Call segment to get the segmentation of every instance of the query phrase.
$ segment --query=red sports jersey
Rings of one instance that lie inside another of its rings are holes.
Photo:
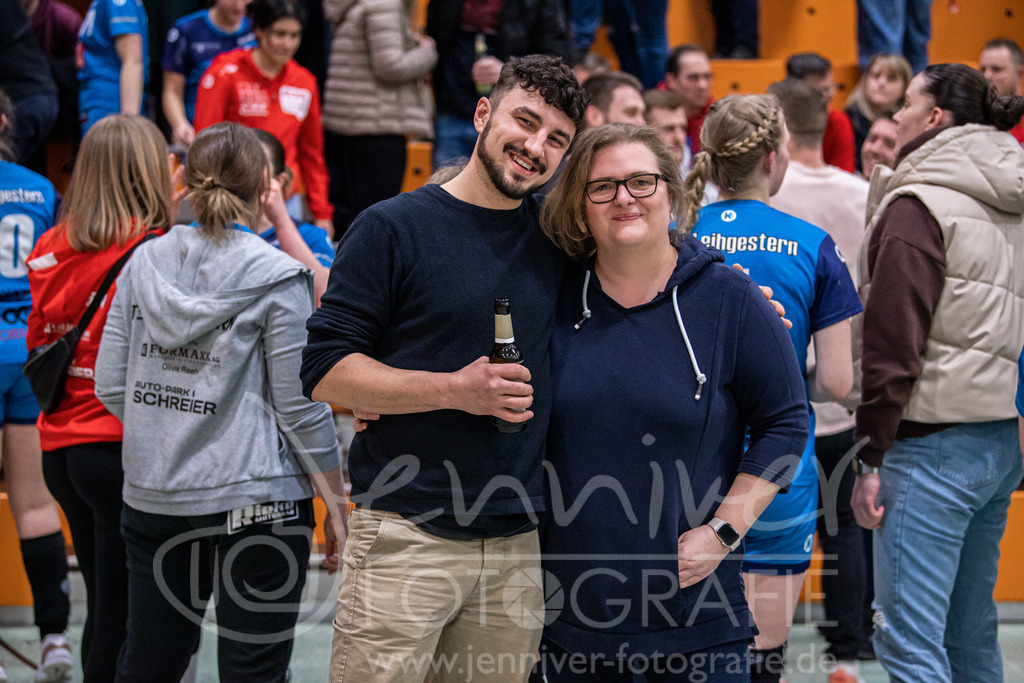
[[[328,199],[328,176],[324,159],[324,146],[319,94],[316,79],[310,72],[291,59],[273,79],[264,75],[253,62],[251,49],[240,49],[219,55],[214,59],[200,81],[197,97],[194,125],[197,131],[219,122],[229,121],[264,130],[276,136],[285,149],[287,165],[296,173],[299,180],[297,187],[304,187],[310,210],[317,219],[333,219],[333,208]]]
[[[63,224],[43,233],[29,257],[29,278],[33,307],[28,323],[27,345],[29,349],[53,342],[76,325],[111,267],[129,248],[141,239],[141,233],[122,246],[115,244],[105,250],[96,252],[81,252],[70,247]],[[122,424],[95,396],[94,369],[97,354],[110,303],[116,290],[116,282],[110,288],[75,349],[66,382],[64,395],[55,412],[49,415],[41,413],[37,421],[42,449],[53,450],[80,444],[122,440]]]
[[[1024,119],[1021,121],[1009,131],[1015,138],[1020,143],[1024,144]]]
[[[828,119],[822,143],[823,158],[826,163],[851,173],[855,173],[855,138],[852,124],[847,114],[842,111],[829,108]]]
[[[713,100],[709,100],[705,106],[697,116],[688,117],[687,126],[687,137],[690,148],[694,155],[701,151],[700,133],[704,122],[709,112]]]

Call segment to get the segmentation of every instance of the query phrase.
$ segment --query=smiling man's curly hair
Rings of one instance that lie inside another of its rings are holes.
[[[488,98],[493,108],[497,108],[502,98],[516,86],[520,87],[528,92],[538,92],[547,104],[566,114],[578,129],[582,121],[589,102],[589,95],[579,84],[572,70],[561,58],[542,55],[529,55],[511,59],[503,65],[497,82]]]

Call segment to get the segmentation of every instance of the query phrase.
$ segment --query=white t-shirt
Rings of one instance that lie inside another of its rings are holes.
[[[791,161],[781,187],[769,202],[772,207],[807,221],[825,230],[833,239],[845,260],[854,283],[859,286],[858,264],[866,228],[866,207],[869,183],[861,177],[832,166],[813,168],[796,161]],[[816,437],[837,434],[853,427],[854,419],[851,409],[856,405],[860,395],[860,344],[861,314],[853,318],[853,345],[855,366],[853,390],[843,402],[850,410],[836,402],[812,404],[816,415]],[[814,362],[813,342],[807,360],[809,371]]]

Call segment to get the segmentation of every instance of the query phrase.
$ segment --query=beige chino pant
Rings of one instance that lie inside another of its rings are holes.
[[[334,627],[330,674],[331,683],[360,683],[371,681],[422,683],[425,678],[443,683],[478,681],[525,681],[538,651],[544,615],[538,534],[534,531],[506,538],[469,541],[445,539],[426,533],[396,513],[357,507],[350,516],[350,536],[343,554],[343,573]]]

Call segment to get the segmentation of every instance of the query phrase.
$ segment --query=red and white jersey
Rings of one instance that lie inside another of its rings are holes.
[[[77,251],[69,243],[64,225],[59,225],[42,235],[27,260],[29,282],[33,298],[33,309],[29,317],[27,343],[28,349],[54,342],[77,324],[109,270],[123,254],[144,236],[140,231],[123,245],[114,244],[105,250],[92,252]],[[94,371],[97,353],[110,305],[116,291],[116,281],[108,290],[104,299],[75,348],[62,399],[53,414],[40,413],[37,423],[42,449],[46,451],[87,443],[122,440],[122,426],[117,417],[110,413],[95,395]]]
[[[251,49],[240,49],[218,55],[199,81],[194,124],[197,131],[219,122],[229,121],[264,130],[276,136],[285,149],[287,165],[295,172],[299,180],[296,187],[303,188],[311,211],[317,219],[333,219],[333,208],[328,199],[328,176],[324,160],[324,148],[320,100],[316,79],[310,72],[291,59],[273,79],[264,75],[253,61]]]

